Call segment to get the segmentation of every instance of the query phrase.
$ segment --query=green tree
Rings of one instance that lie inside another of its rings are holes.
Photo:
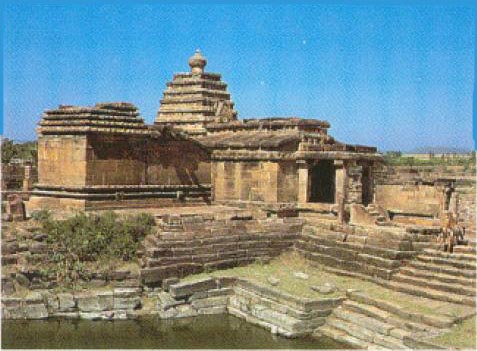
[[[5,138],[1,138],[1,151],[2,163],[9,163],[11,159],[15,158],[17,150],[16,149],[13,141],[9,139]]]

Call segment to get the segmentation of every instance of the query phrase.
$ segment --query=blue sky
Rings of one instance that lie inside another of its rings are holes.
[[[90,105],[103,101],[127,101],[136,104],[147,122],[153,123],[166,82],[171,80],[173,72],[188,71],[187,59],[199,47],[209,61],[206,70],[220,73],[228,84],[240,118],[275,116],[296,116],[328,120],[331,124],[330,134],[343,141],[377,146],[382,150],[409,150],[416,147],[439,146],[473,148],[472,127],[474,72],[475,18],[471,6],[415,5],[386,6],[382,3],[359,5],[325,3],[321,4],[163,4],[71,4],[35,5],[19,2],[5,6],[3,38],[4,136],[20,140],[35,139],[35,126],[43,111],[61,104]]]

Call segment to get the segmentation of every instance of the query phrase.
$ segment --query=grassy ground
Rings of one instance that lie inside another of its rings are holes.
[[[356,289],[374,298],[385,300],[401,307],[401,309],[417,313],[433,315],[459,316],[469,311],[470,307],[457,305],[400,293],[383,287],[377,284],[352,277],[339,276],[325,271],[323,266],[314,264],[313,266],[300,255],[290,252],[273,259],[269,264],[254,263],[247,266],[215,271],[186,277],[186,280],[209,276],[235,276],[270,285],[268,281],[269,277],[280,279],[280,283],[273,288],[298,296],[310,298],[316,298],[344,296],[347,289]],[[337,286],[337,291],[332,294],[321,294],[312,290],[311,286],[323,286],[326,282]],[[306,281],[293,275],[297,272],[302,272],[310,276]]]
[[[477,348],[476,333],[476,318],[475,316],[462,322],[455,326],[447,333],[441,335],[430,340],[440,345],[449,347],[471,349],[475,350]]]

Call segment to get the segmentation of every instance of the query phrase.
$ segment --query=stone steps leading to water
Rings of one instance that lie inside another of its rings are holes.
[[[454,253],[462,253],[471,254],[475,255],[477,252],[476,246],[474,245],[458,245],[453,248]]]
[[[412,267],[408,266],[406,267],[401,267],[400,272],[405,273],[409,276],[420,277],[418,278],[437,280],[447,283],[452,284],[458,284],[465,285],[470,283],[472,287],[476,287],[476,280],[471,278],[467,278],[451,274],[441,273],[437,273],[433,271],[428,270],[416,269]]]
[[[393,281],[402,282],[413,285],[431,289],[443,291],[460,295],[475,296],[475,287],[454,283],[445,283],[440,280],[436,279],[430,279],[407,275],[407,270],[406,274],[402,273],[395,274],[393,277]]]
[[[430,315],[404,310],[397,302],[377,299],[362,292],[349,290],[347,294],[348,299],[343,302],[341,306],[335,309],[327,319],[325,324],[316,329],[316,334],[326,336],[360,349],[409,349],[418,347],[437,348],[437,345],[425,341],[448,330],[456,322],[457,318],[441,315]]]
[[[411,267],[420,270],[451,275],[457,276],[461,276],[466,278],[475,279],[476,274],[474,270],[464,270],[460,269],[450,266],[445,266],[422,262],[418,260],[411,260],[406,267]]]
[[[416,295],[444,301],[459,303],[475,306],[476,278],[476,259],[475,255],[467,253],[449,253],[441,251],[426,249],[413,260],[399,270],[399,272],[392,277],[392,282],[389,283],[389,287],[396,290]]]
[[[450,253],[442,251],[438,251],[429,249],[425,249],[424,248],[423,253],[446,259],[450,259],[467,262],[473,263],[475,264],[477,260],[477,256],[475,254],[469,253],[464,253],[456,252]]]
[[[454,293],[444,292],[441,290],[418,286],[418,285],[396,281],[388,281],[383,283],[387,287],[393,290],[422,297],[443,301],[459,304],[462,304],[471,306],[475,306],[476,302],[475,297],[465,296],[458,295]]]
[[[406,238],[410,235],[403,231],[389,231],[389,235],[395,239],[387,239],[387,245],[384,239],[370,229],[370,235],[366,235],[366,229],[347,228],[345,233],[339,228],[315,227],[305,226],[302,234],[295,243],[295,250],[309,260],[329,266],[352,271],[357,271],[367,275],[388,279],[395,273],[405,260],[415,256],[417,252],[410,250],[412,243]]]
[[[449,258],[445,258],[438,256],[425,253],[424,254],[418,255],[417,258],[419,260],[426,263],[430,263],[439,265],[443,265],[450,266],[460,269],[471,270],[475,270],[476,266],[475,267],[475,262],[469,261],[465,261],[457,259]]]

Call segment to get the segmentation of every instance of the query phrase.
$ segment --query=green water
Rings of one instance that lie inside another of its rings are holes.
[[[344,347],[329,339],[315,339],[309,338],[289,339],[272,335],[269,331],[247,323],[240,319],[227,315],[215,315],[167,321],[151,318],[135,321],[97,321],[75,320],[18,321],[2,320],[2,348],[140,348],[190,348],[234,349],[241,348],[255,349],[259,348],[278,349],[334,349]]]

